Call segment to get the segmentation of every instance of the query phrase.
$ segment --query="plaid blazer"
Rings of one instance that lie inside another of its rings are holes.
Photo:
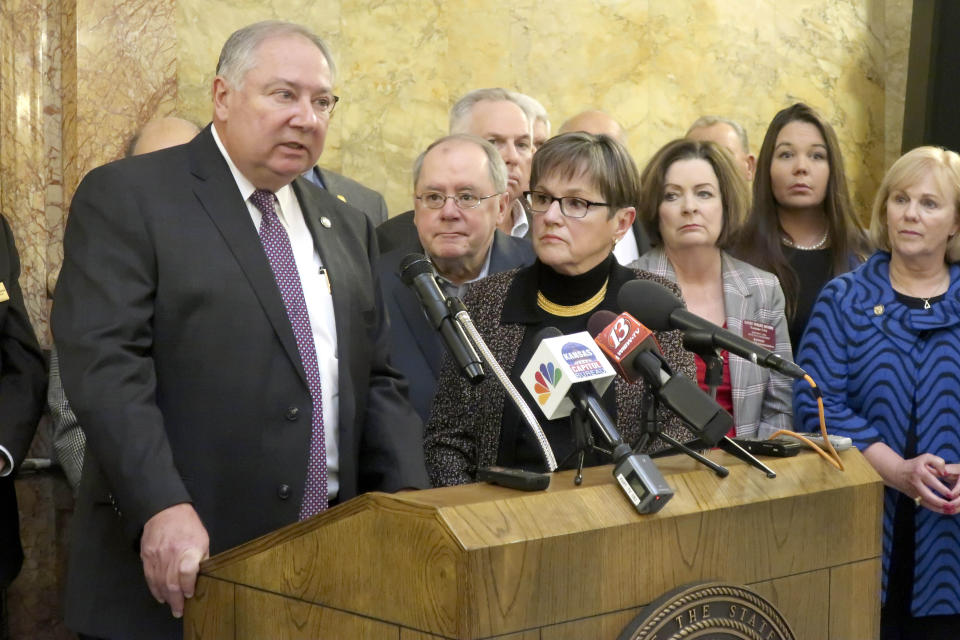
[[[721,251],[725,315],[727,329],[734,334],[742,335],[742,320],[750,320],[772,326],[775,332],[776,347],[773,351],[786,360],[792,361],[792,353],[784,311],[784,295],[776,276],[735,258]],[[738,437],[765,438],[778,429],[790,429],[792,425],[792,381],[784,375],[759,366],[730,353],[729,360],[734,418]],[[653,248],[630,266],[646,270],[676,282],[676,274],[662,248]]]

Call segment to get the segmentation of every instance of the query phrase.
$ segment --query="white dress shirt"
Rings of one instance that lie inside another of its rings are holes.
[[[339,421],[338,396],[338,360],[336,326],[331,292],[328,278],[292,186],[288,184],[275,193],[275,205],[279,220],[288,234],[300,278],[313,336],[321,382],[322,412],[325,436],[328,482],[328,495],[331,500],[337,496],[339,487],[338,425]],[[213,126],[211,130],[216,143],[227,163],[246,205],[254,226],[259,231],[262,213],[249,199],[257,188],[239,171],[231,159]]]
[[[519,199],[514,201],[509,213],[512,218],[512,225],[510,235],[514,237],[522,238],[526,236],[529,229],[529,223],[523,206]]]
[[[615,245],[613,252],[619,264],[626,266],[636,260],[640,257],[633,227],[631,226],[624,235]]]

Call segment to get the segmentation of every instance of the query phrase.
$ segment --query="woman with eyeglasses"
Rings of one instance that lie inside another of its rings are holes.
[[[630,265],[676,281],[691,312],[767,348],[790,362],[792,355],[784,310],[784,296],[776,276],[730,256],[726,249],[748,205],[746,186],[730,154],[713,143],[682,139],[668,143],[655,154],[643,172],[639,215],[655,247]],[[717,401],[735,417],[735,432],[727,435],[749,438],[766,438],[778,430],[792,427],[792,386],[790,378],[724,351],[716,380],[707,381],[707,363],[697,356],[697,379],[704,391],[714,385]]]
[[[611,250],[633,222],[640,184],[637,168],[625,148],[607,136],[575,132],[551,138],[534,156],[530,189],[525,195],[532,214],[531,236],[537,259],[533,266],[494,275],[470,285],[463,299],[480,334],[519,390],[524,388],[519,378],[538,346],[538,332],[552,326],[565,335],[586,330],[589,317],[599,310],[618,312],[617,296],[622,284],[637,278],[653,279],[679,293],[675,285],[653,274],[620,266]],[[434,487],[474,482],[477,468],[494,465],[536,471],[547,470],[537,440],[493,376],[475,387],[460,378],[451,360],[445,360],[425,437],[427,464]],[[602,397],[607,413],[613,418],[624,441],[633,445],[641,436],[641,402],[644,386],[617,379]],[[568,418],[545,420],[535,400],[520,391],[543,428],[561,469],[576,466],[575,445]],[[692,356],[682,349],[679,331],[656,333],[664,356],[671,368],[693,379],[695,372]],[[691,438],[676,419],[662,413],[657,420],[671,436],[683,440]],[[584,463],[589,466],[611,462],[595,452],[588,452]]]

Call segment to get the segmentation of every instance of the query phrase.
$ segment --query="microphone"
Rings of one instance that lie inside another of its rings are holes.
[[[603,407],[600,397],[616,374],[587,331],[564,336],[555,327],[545,327],[536,337],[540,344],[521,375],[522,382],[548,419],[568,416],[575,407],[584,413],[598,429],[611,448],[614,465],[613,475],[637,511],[642,514],[653,513],[660,510],[673,497],[673,491],[648,455],[633,453],[631,447],[623,441],[612,420]]]
[[[594,338],[597,344],[620,376],[633,384],[644,375],[636,361],[640,354],[646,351],[651,351],[658,355],[662,351],[652,331],[625,312],[619,315],[607,310],[599,310],[588,319],[588,331]],[[661,382],[665,382],[667,378],[661,378]]]
[[[807,373],[797,365],[766,349],[702,318],[683,308],[683,304],[669,289],[658,283],[647,280],[632,280],[622,286],[618,296],[618,303],[621,308],[633,314],[644,324],[654,330],[666,331],[677,328],[685,332],[698,332],[700,340],[709,340],[714,347],[726,350],[757,365],[772,369],[789,377],[802,379]]]
[[[403,283],[415,291],[430,325],[439,332],[448,351],[456,362],[462,374],[473,384],[477,384],[485,378],[485,372],[480,358],[463,328],[453,315],[449,306],[452,300],[456,300],[462,308],[462,303],[456,298],[449,298],[442,292],[436,279],[436,271],[432,263],[422,254],[411,253],[402,260],[399,269],[399,274]]]
[[[606,412],[600,397],[605,391],[616,374],[586,331],[564,336],[554,327],[546,327],[539,332],[535,338],[539,345],[521,375],[521,380],[532,398],[536,399],[539,407],[547,419],[551,420],[568,416],[576,407],[584,411],[610,444],[616,444],[620,439],[612,420]]]
[[[673,373],[663,357],[653,332],[626,312],[615,317],[610,311],[598,311],[589,319],[588,326],[592,332],[602,327],[597,333],[596,344],[625,379],[632,382],[642,378],[648,383],[657,399],[689,426],[706,446],[715,446],[733,427],[733,418],[718,403],[703,392],[696,383],[680,373]]]

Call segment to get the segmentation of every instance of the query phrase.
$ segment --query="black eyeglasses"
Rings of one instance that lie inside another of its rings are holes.
[[[318,113],[331,114],[339,101],[340,97],[332,94],[330,95],[320,96],[314,100],[315,108]]]
[[[457,207],[461,209],[472,209],[478,207],[483,200],[497,196],[502,194],[496,193],[481,197],[469,192],[465,192],[449,196],[439,192],[426,192],[415,197],[430,209],[440,209],[444,207],[447,199],[452,199]]]
[[[559,202],[562,215],[572,218],[584,218],[589,211],[590,207],[603,206],[611,206],[607,203],[589,201],[582,198],[569,196],[563,197],[556,197],[542,191],[525,191],[524,195],[531,211],[535,213],[545,213],[554,201]]]

